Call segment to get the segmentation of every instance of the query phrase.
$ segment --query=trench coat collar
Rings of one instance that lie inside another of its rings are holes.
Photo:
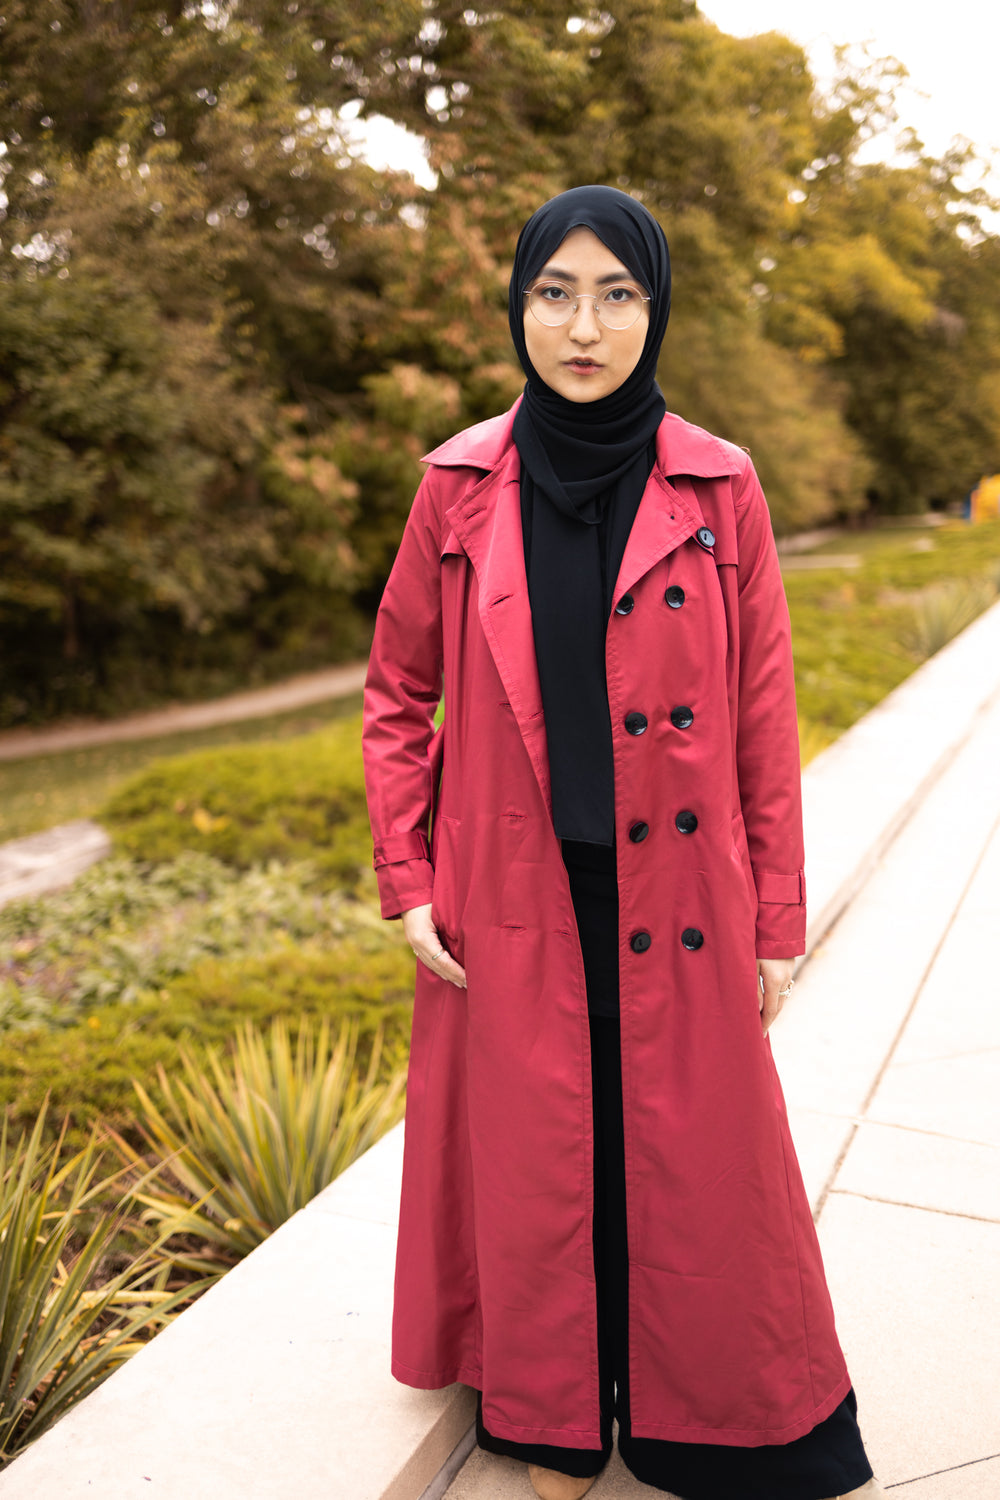
[[[507,413],[465,430],[428,454],[423,461],[439,467],[481,470],[483,475],[446,510],[442,553],[465,552],[478,577],[480,621],[550,814],[552,792],[524,560],[520,508],[520,459],[511,434],[516,403]],[[745,460],[738,449],[667,412],[657,434],[657,460],[646,486],[625,550],[615,590],[617,596],[705,524],[693,485],[671,483],[671,478],[714,478],[741,473]]]

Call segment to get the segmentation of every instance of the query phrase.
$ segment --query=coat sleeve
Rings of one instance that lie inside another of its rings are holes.
[[[432,747],[433,723],[443,686],[440,574],[440,516],[435,494],[435,471],[431,468],[421,481],[378,612],[365,689],[363,743],[366,789],[383,918],[393,918],[432,899],[433,871],[429,856],[428,827],[433,794]]]
[[[767,504],[750,459],[736,487],[740,648],[739,700],[737,734],[737,775],[751,863],[758,899],[756,950],[758,958],[794,957],[804,952],[806,919],[800,759],[789,616]]]

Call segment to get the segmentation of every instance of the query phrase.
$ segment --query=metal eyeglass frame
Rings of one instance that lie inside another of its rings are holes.
[[[632,322],[618,327],[605,322],[601,314],[598,304],[605,293],[597,294],[579,294],[563,282],[552,282],[562,287],[574,298],[567,316],[558,323],[545,323],[534,310],[529,299],[528,310],[540,326],[551,328],[563,327],[573,319],[579,309],[579,301],[587,297],[595,302],[595,316],[603,328],[613,332],[626,331],[635,326],[641,315],[641,303],[651,303],[651,296],[643,296],[639,298],[640,308]],[[523,289],[522,296],[530,299],[532,293],[536,288],[531,285]]]

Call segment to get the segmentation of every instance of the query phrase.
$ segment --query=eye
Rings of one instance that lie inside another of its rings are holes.
[[[569,288],[558,282],[544,282],[536,285],[532,290],[532,296],[549,303],[559,303],[571,300],[572,295]]]
[[[607,305],[623,307],[641,299],[642,295],[637,288],[627,285],[617,285],[608,288],[603,295],[602,299]]]

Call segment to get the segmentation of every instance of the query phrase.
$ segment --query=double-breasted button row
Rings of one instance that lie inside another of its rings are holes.
[[[624,726],[629,735],[640,736],[645,732],[648,726],[648,720],[645,714],[638,711],[631,711],[624,717]],[[671,710],[670,717],[671,722],[677,729],[688,729],[694,721],[693,709],[685,705],[678,705]]]
[[[681,942],[684,948],[690,951],[696,951],[701,948],[704,942],[704,935],[700,930],[694,927],[689,927],[684,929],[681,935]],[[652,937],[648,931],[639,931],[632,935],[630,942],[630,946],[633,952],[640,954],[647,952],[652,944]]]
[[[686,596],[684,590],[680,585],[672,584],[667,587],[664,594],[665,602],[673,609],[678,609],[684,604]],[[615,613],[620,616],[627,616],[632,612],[635,606],[635,599],[630,593],[626,593],[618,601],[614,607]]]
[[[698,828],[698,819],[696,814],[689,810],[681,810],[675,817],[675,826],[681,834],[690,834]],[[648,836],[650,831],[650,825],[642,820],[638,820],[629,827],[628,836],[632,843],[643,843]]]

